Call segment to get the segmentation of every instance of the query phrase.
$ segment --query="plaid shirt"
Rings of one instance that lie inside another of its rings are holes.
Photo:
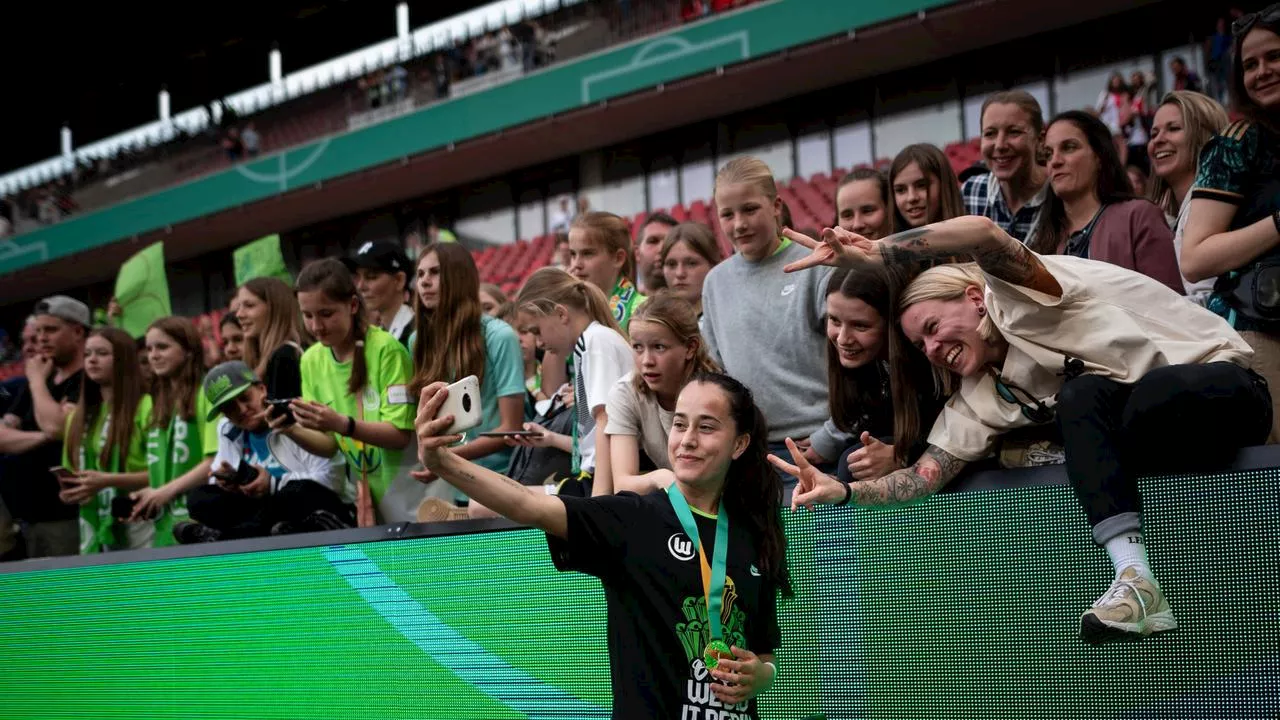
[[[1011,212],[1002,195],[1000,185],[994,173],[972,176],[963,183],[961,191],[966,214],[988,217],[1015,238],[1025,243],[1029,242],[1037,221],[1039,210],[1049,192],[1047,183],[1036,195],[1015,213]]]

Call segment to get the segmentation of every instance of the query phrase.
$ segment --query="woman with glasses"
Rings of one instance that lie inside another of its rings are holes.
[[[908,264],[943,256],[967,254],[977,262],[934,267],[920,274],[905,288],[898,305],[899,321],[908,340],[936,366],[958,375],[962,381],[929,432],[929,446],[914,465],[877,479],[843,484],[814,470],[793,446],[794,466],[776,459],[775,466],[800,478],[792,507],[816,502],[884,506],[921,500],[947,484],[966,464],[987,457],[1003,432],[1056,421],[1064,440],[1067,476],[1091,523],[1094,541],[1106,549],[1116,572],[1110,587],[1081,617],[1081,638],[1092,643],[1174,629],[1178,624],[1151,571],[1142,537],[1139,477],[1223,467],[1239,447],[1263,441],[1270,427],[1271,404],[1265,381],[1247,368],[1252,354],[1247,344],[1220,318],[1150,277],[1111,264],[1076,257],[1036,255],[985,217],[962,217],[871,241],[836,228],[825,231],[822,243],[792,232],[790,238],[812,249],[810,257],[787,266],[789,272],[821,264]]]
[[[1209,141],[1201,152],[1182,238],[1181,271],[1188,281],[1214,280],[1207,307],[1227,320],[1254,349],[1254,368],[1270,382],[1280,383],[1280,292],[1276,292],[1280,275],[1280,207],[1276,203],[1280,180],[1275,168],[1280,167],[1280,3],[1242,17],[1232,25],[1234,49],[1232,55],[1231,82],[1234,110],[1246,119],[1229,125]],[[1270,442],[1280,442],[1280,424],[1273,420]]]

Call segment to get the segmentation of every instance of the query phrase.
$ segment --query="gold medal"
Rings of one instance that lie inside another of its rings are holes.
[[[722,658],[727,659],[732,659],[733,655],[731,649],[723,640],[717,639],[712,639],[707,645],[703,655],[704,663],[708,669],[712,669],[716,668]]]

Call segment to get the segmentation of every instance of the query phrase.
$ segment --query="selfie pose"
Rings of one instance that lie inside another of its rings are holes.
[[[907,339],[936,366],[962,377],[959,391],[949,399],[928,436],[928,447],[914,465],[874,479],[844,484],[813,469],[790,440],[794,465],[774,457],[775,465],[800,478],[793,506],[818,502],[882,507],[919,501],[941,489],[968,464],[988,456],[1001,434],[1022,427],[1056,422],[1064,438],[1067,477],[1091,524],[1094,541],[1106,549],[1116,572],[1110,587],[1081,617],[1081,637],[1091,643],[1176,629],[1175,617],[1149,565],[1142,530],[1138,477],[1222,469],[1241,446],[1263,442],[1270,427],[1271,403],[1265,380],[1247,368],[1252,354],[1247,344],[1220,318],[1151,278],[1115,265],[1073,257],[1036,255],[987,218],[963,217],[871,241],[838,228],[825,230],[822,243],[794,232],[789,237],[812,250],[811,255],[786,267],[790,272],[822,264],[908,264],[932,257],[967,254],[977,263],[934,267],[914,278],[898,301],[898,320]]]
[[[658,472],[671,476],[669,489],[641,496],[633,493],[582,498],[535,493],[511,479],[466,460],[448,449],[460,436],[444,434],[454,416],[436,417],[449,394],[442,382],[423,389],[416,422],[421,460],[434,474],[501,515],[545,531],[556,568],[587,573],[602,580],[608,608],[608,640],[615,719],[704,717],[711,707],[744,718],[757,718],[755,697],[772,686],[777,672],[772,653],[780,641],[776,613],[777,591],[790,589],[780,515],[781,485],[766,460],[765,422],[746,387],[724,374],[698,374],[683,388],[677,401],[667,449],[672,469]]]

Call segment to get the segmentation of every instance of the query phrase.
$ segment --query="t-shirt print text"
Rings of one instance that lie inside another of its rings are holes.
[[[672,557],[679,561],[686,561],[691,560],[696,556],[692,541],[687,536],[682,533],[675,533],[668,538],[667,545],[668,549]]]

